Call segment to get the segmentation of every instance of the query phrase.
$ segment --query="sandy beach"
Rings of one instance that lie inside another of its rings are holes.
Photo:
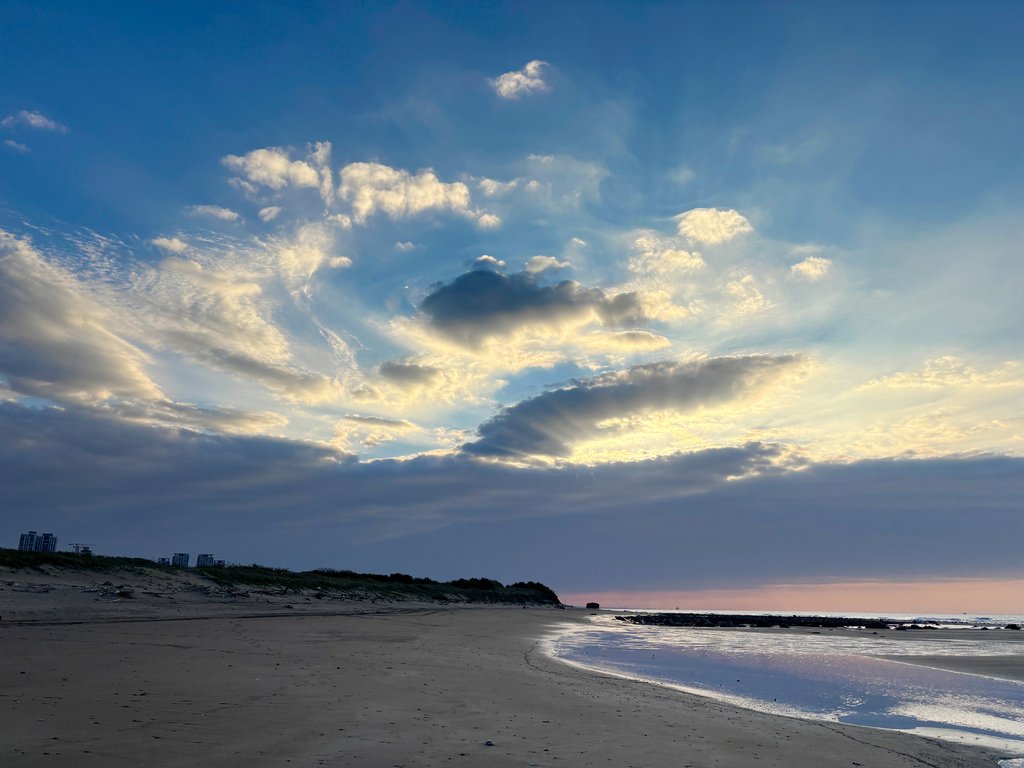
[[[302,766],[744,766],[993,766],[996,753],[892,732],[791,719],[748,711],[656,686],[583,671],[545,656],[539,639],[559,623],[587,621],[587,611],[339,602],[326,607],[301,595],[225,597],[184,589],[179,600],[160,591],[126,600],[90,592],[93,574],[72,579],[60,574],[27,578],[23,572],[3,574],[0,629],[0,701],[4,725],[0,737],[0,764],[7,766],[193,766],[297,765]]]

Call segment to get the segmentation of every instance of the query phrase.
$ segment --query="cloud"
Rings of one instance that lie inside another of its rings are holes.
[[[350,258],[330,253],[334,245],[334,236],[331,229],[322,223],[310,223],[299,226],[292,236],[281,236],[269,238],[267,244],[270,252],[276,260],[277,268],[291,290],[304,289],[314,274],[325,264],[334,268],[348,268],[352,263]]]
[[[155,425],[231,435],[264,435],[283,428],[287,425],[288,419],[280,414],[267,411],[250,411],[224,406],[201,406],[164,400],[150,401],[124,401],[102,407],[98,411],[118,418],[151,426]]]
[[[264,222],[269,222],[275,219],[281,213],[282,208],[278,206],[267,206],[259,210],[258,213],[259,218]]]
[[[46,398],[62,403],[73,402],[91,403],[117,398],[163,398],[162,392],[146,371],[149,360],[144,353],[117,333],[117,318],[69,272],[45,260],[27,241],[0,230],[0,371],[6,379],[8,387],[24,395]]]
[[[274,301],[264,294],[264,284],[273,284],[273,273],[268,268],[276,266],[287,285],[302,277],[309,266],[301,243],[276,243],[253,255],[247,264],[233,261],[231,255],[196,252],[194,258],[167,258],[129,287],[125,297],[140,328],[153,344],[176,352],[202,364],[261,384],[283,399],[298,402],[316,403],[339,399],[343,386],[330,377],[304,369],[294,363],[288,335],[274,322]],[[265,265],[254,260],[260,256],[269,263]]]
[[[62,133],[66,133],[68,129],[64,126],[37,111],[21,110],[17,112],[9,115],[0,120],[0,127],[11,128],[22,126],[38,130],[44,130]]]
[[[685,411],[719,405],[736,400],[768,385],[802,360],[797,355],[773,356],[724,357],[684,363],[670,362],[646,364],[576,382],[567,387],[547,392],[507,408],[494,418],[479,427],[477,440],[462,447],[467,454],[478,456],[529,460],[537,457],[566,458],[573,456],[573,445],[599,436],[610,427],[604,423],[648,411]]]
[[[27,154],[31,152],[31,148],[28,146],[10,139],[4,139],[4,145],[10,149],[21,154]]]
[[[526,262],[524,269],[528,274],[538,274],[547,270],[564,269],[572,267],[569,261],[560,261],[555,257],[543,255],[535,255]]]
[[[737,211],[729,209],[697,208],[680,214],[676,218],[679,233],[694,242],[712,245],[716,245],[730,240],[738,236],[752,232],[753,228],[749,221]]]
[[[189,215],[196,216],[207,216],[219,219],[223,221],[237,221],[242,217],[236,212],[227,208],[215,205],[195,205],[187,207],[186,211]]]
[[[492,213],[486,212],[476,212],[477,218],[477,224],[480,229],[494,229],[500,227],[502,223],[502,219],[498,216]]]
[[[372,449],[382,444],[395,441],[404,435],[421,431],[420,427],[407,420],[368,415],[346,414],[337,422],[335,429],[335,441],[344,448],[348,448],[353,442],[357,442],[364,448]]]
[[[549,86],[542,76],[543,69],[548,66],[546,62],[538,60],[531,60],[521,70],[507,72],[489,81],[496,94],[503,99],[517,99],[526,95],[549,90]]]
[[[679,248],[669,239],[663,238],[650,231],[643,231],[636,236],[633,243],[635,255],[630,258],[628,266],[631,271],[640,275],[657,277],[659,279],[704,269],[705,263],[700,253]]]
[[[334,196],[333,179],[330,167],[331,143],[319,142],[310,146],[305,160],[293,160],[289,150],[281,147],[269,147],[250,151],[244,155],[228,155],[221,160],[225,166],[241,174],[249,184],[262,185],[278,191],[288,187],[318,189],[325,203],[331,204]]]
[[[279,148],[265,148],[251,151],[242,156],[230,155],[223,158],[223,162],[227,167],[242,173],[251,181],[275,189],[281,189],[289,185],[300,187],[319,187],[320,179],[317,170],[308,163],[300,160],[291,160],[287,151]]]
[[[473,268],[498,269],[504,269],[506,266],[506,262],[486,254],[476,257],[472,264]]]
[[[899,372],[879,377],[863,385],[862,389],[875,388],[933,390],[952,388],[1000,388],[1007,387],[1024,388],[1024,365],[1019,361],[1009,361],[988,370],[980,370],[956,355],[945,355],[940,357],[926,361],[920,370]]]
[[[732,300],[731,314],[740,316],[751,315],[764,311],[770,307],[770,303],[761,290],[756,279],[753,275],[748,274],[725,283],[724,294]]]
[[[172,238],[161,237],[150,240],[151,244],[162,250],[168,251],[174,253],[181,253],[188,249],[188,244],[176,237]]]
[[[796,277],[811,281],[816,281],[825,278],[830,272],[832,268],[832,261],[823,257],[811,256],[800,262],[795,264],[790,267],[790,274]]]
[[[403,252],[407,252],[415,249],[416,245],[410,241],[401,241],[395,243],[394,248],[396,251]]]
[[[469,347],[477,346],[487,338],[511,335],[525,328],[549,329],[597,322],[605,326],[618,327],[637,325],[646,320],[636,294],[629,293],[608,295],[599,288],[587,288],[574,281],[564,281],[555,285],[540,285],[531,275],[524,273],[506,275],[488,270],[473,270],[434,290],[420,303],[420,311],[432,329],[459,344]]]
[[[514,179],[508,182],[502,182],[484,177],[477,182],[478,186],[486,197],[493,197],[505,194],[516,188],[520,182],[520,179]]]
[[[379,366],[378,370],[381,377],[390,383],[403,388],[424,386],[428,386],[437,382],[441,375],[440,369],[434,367],[416,364],[386,361]]]
[[[462,182],[444,183],[430,168],[415,174],[374,162],[359,162],[347,165],[341,169],[339,191],[340,197],[351,204],[354,223],[363,224],[375,213],[380,212],[395,220],[411,217],[429,211],[450,211],[476,220],[481,227],[490,227],[499,224],[501,220],[491,214],[470,209],[470,189]]]
[[[444,579],[480,573],[506,581],[535,578],[567,592],[603,589],[690,589],[831,580],[977,577],[1015,574],[1024,527],[1018,501],[1024,494],[1024,460],[1004,457],[947,458],[924,461],[888,460],[809,465],[794,473],[778,466],[779,449],[761,444],[701,451],[640,462],[612,463],[588,468],[518,467],[459,456],[359,463],[327,444],[153,427],[74,409],[38,409],[0,403],[0,505],[11,528],[28,527],[42,516],[71,539],[84,532],[107,553],[149,555],[154,541],[198,541],[231,559],[305,568],[328,566],[389,573],[400,562],[403,571]]]
[[[648,331],[638,330],[613,332],[605,331],[595,331],[581,337],[578,341],[582,347],[594,352],[611,351],[630,353],[663,349],[671,346],[671,342],[665,337]]]

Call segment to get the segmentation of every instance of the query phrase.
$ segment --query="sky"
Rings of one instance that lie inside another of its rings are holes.
[[[1024,381],[1022,269],[1024,10],[1018,4],[746,2],[426,3],[13,3],[0,16],[0,533],[11,547],[22,530],[46,530],[104,553],[156,557],[182,550],[266,565],[544,581],[568,598],[709,608],[867,610],[885,594],[887,610],[1024,612]]]

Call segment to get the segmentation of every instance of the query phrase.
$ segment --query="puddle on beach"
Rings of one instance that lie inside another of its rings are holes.
[[[649,627],[600,621],[592,628],[573,630],[549,639],[551,653],[567,662],[628,677],[646,679],[757,710],[786,715],[904,731],[995,748],[1011,756],[1024,756],[1024,683],[936,669],[878,658],[882,655],[955,655],[1020,653],[1019,645],[1009,650],[970,639],[947,641],[890,641],[878,636],[861,637]],[[1003,768],[1024,768],[1024,762],[1004,762]]]

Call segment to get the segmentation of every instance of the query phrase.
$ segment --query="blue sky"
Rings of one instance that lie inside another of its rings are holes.
[[[747,588],[783,583],[1024,578],[1006,547],[1024,542],[1019,515],[1024,393],[1020,260],[1022,12],[1015,5],[751,3],[373,4],[150,4],[10,4],[4,12],[0,114],[0,394],[5,428],[3,505],[10,529],[44,528],[114,553],[212,548],[230,559],[458,575],[490,566],[497,578],[546,578],[564,591]],[[691,564],[651,566],[642,543],[686,541]],[[825,563],[814,552],[873,545],[884,558]],[[589,549],[555,555],[546,543],[583,530]],[[806,540],[782,567],[751,552]],[[736,530],[748,513],[764,527],[758,539]],[[926,479],[939,470],[946,484],[939,499]],[[852,482],[864,493],[835,496]],[[719,565],[726,546],[738,562]]]

